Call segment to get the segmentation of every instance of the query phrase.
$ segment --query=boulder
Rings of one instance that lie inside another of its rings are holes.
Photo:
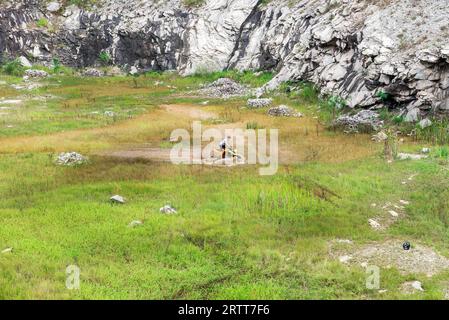
[[[427,118],[426,118],[422,120],[418,123],[418,126],[422,129],[424,129],[431,126],[432,125],[432,121]]]
[[[61,8],[61,4],[58,2],[53,1],[53,2],[48,3],[46,8],[47,10],[48,11],[53,13],[59,11]]]
[[[140,71],[136,68],[138,67],[132,66],[130,69],[129,74],[132,75],[137,75],[139,72]]]
[[[404,119],[405,122],[414,122],[418,121],[420,113],[420,110],[418,108],[414,108],[410,110],[409,110],[406,115]]]
[[[27,68],[31,68],[32,66],[32,65],[28,59],[26,57],[22,56],[18,58],[19,63],[24,67]]]

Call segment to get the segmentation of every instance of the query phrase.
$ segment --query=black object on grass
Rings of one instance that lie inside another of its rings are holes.
[[[402,246],[403,246],[403,249],[407,251],[410,250],[411,246],[412,245],[408,242],[404,242]]]

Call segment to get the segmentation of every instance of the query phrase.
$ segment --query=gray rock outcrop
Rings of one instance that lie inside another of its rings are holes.
[[[243,70],[273,70],[277,75],[260,92],[272,90],[285,80],[312,81],[325,93],[341,96],[352,107],[367,108],[387,104],[391,107],[400,107],[425,116],[429,111],[449,113],[449,26],[448,22],[449,8],[445,0],[401,0],[381,1],[359,0],[273,0],[267,3],[257,0],[207,0],[197,8],[186,8],[181,0],[150,1],[138,0],[105,0],[90,10],[63,5],[57,10],[48,10],[46,1],[24,0],[0,4],[0,52],[2,56],[31,56],[34,60],[50,64],[53,57],[58,57],[63,64],[80,67],[100,65],[99,54],[104,51],[111,53],[111,63],[128,68],[134,67],[139,70],[176,70],[185,75],[197,72],[222,70],[228,68]],[[36,27],[36,21],[44,17],[49,19],[54,30]]]

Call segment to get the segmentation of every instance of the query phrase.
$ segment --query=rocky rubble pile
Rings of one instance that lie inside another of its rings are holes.
[[[267,107],[271,105],[273,101],[271,98],[259,98],[255,99],[249,99],[247,102],[247,106],[250,108],[262,108]]]
[[[29,69],[25,70],[25,77],[26,79],[31,78],[44,78],[48,77],[48,73],[46,71],[40,70]]]
[[[67,166],[73,166],[82,164],[87,162],[88,158],[78,153],[74,152],[70,152],[66,153],[61,153],[54,162],[58,165]]]
[[[97,69],[93,68],[87,68],[83,73],[84,76],[89,77],[102,77],[104,75],[103,72]]]
[[[302,117],[302,114],[285,105],[281,105],[277,107],[273,107],[268,110],[268,115],[273,116],[292,117]]]
[[[246,95],[248,93],[248,89],[231,79],[227,78],[221,78],[207,85],[203,89],[199,89],[201,93],[212,97],[223,98],[228,98],[242,96]]]
[[[343,115],[337,118],[334,122],[334,126],[343,128],[346,133],[369,132],[378,130],[383,126],[383,121],[379,119],[379,115],[377,112],[370,110],[362,110],[353,115]]]

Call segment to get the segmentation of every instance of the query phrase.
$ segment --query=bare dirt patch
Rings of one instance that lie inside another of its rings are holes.
[[[422,245],[412,243],[411,250],[404,250],[402,246],[403,241],[397,240],[388,240],[384,242],[375,242],[366,244],[362,246],[358,246],[354,244],[332,242],[330,245],[330,255],[334,258],[338,259],[343,263],[365,266],[370,265],[375,265],[386,268],[396,268],[402,274],[425,274],[430,277],[448,268],[449,268],[449,259],[439,254],[429,247]]]

